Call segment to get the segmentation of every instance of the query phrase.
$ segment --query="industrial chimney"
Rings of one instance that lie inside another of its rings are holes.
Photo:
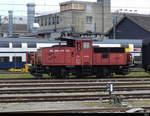
[[[35,3],[28,3],[27,6],[27,31],[28,33],[32,33],[33,29],[34,20],[35,16]]]
[[[9,10],[11,11],[8,11],[9,15],[9,19],[8,30],[8,35],[9,37],[13,35],[13,11]]]

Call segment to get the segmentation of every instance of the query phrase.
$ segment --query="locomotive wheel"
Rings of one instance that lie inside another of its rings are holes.
[[[83,78],[84,76],[84,78],[88,77],[88,75],[82,74],[76,74],[76,76],[75,74],[76,78]]]
[[[69,73],[65,70],[67,69],[62,68],[61,70],[60,68],[60,73],[62,78],[66,78],[67,75],[68,77]]]
[[[68,75],[70,74],[63,68],[58,68],[60,67],[56,68],[53,68],[51,73],[51,77],[54,78],[64,78]]]
[[[80,78],[84,75],[76,74],[76,76],[75,74],[76,78]]]
[[[104,77],[104,75],[102,74],[96,74],[96,77],[99,78]]]
[[[99,69],[97,72],[96,77],[98,78],[99,77],[103,77],[112,76],[112,72],[111,74],[110,69],[104,68],[103,69]]]
[[[54,80],[55,79],[59,77],[58,75],[57,77],[57,73],[53,72],[52,71],[51,76]]]

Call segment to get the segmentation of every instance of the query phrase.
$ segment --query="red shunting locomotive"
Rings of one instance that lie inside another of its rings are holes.
[[[107,48],[93,47],[92,44],[92,40],[90,39],[77,38],[69,37],[65,37],[60,39],[63,41],[66,41],[66,45],[55,45],[51,47],[41,48],[36,51],[38,52],[32,53],[27,53],[27,61],[30,65],[29,68],[29,72],[33,75],[37,77],[41,77],[45,73],[49,75],[54,78],[61,78],[68,77],[70,73],[71,74],[77,76],[75,77],[96,75],[98,77],[105,76],[109,76],[113,74],[111,73],[122,74],[127,74],[129,71],[129,66],[131,62],[131,54],[125,52],[125,48]]]

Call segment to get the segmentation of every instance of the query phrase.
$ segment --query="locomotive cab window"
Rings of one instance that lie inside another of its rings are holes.
[[[83,42],[83,48],[85,49],[89,49],[90,47],[90,43],[88,42]]]
[[[77,51],[80,51],[81,49],[81,43],[78,42],[77,45]]]

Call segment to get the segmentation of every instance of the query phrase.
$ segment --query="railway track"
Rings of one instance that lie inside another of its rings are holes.
[[[47,102],[66,101],[74,101],[99,100],[99,98],[103,98],[104,100],[108,100],[109,98],[106,86],[107,83],[110,82],[114,84],[114,91],[117,92],[127,92],[126,94],[124,93],[115,93],[113,94],[119,96],[121,95],[126,97],[123,99],[150,99],[150,94],[149,92],[143,93],[134,93],[136,91],[149,91],[150,89],[150,80],[149,82],[147,77],[146,79],[148,80],[146,81],[142,79],[137,81],[133,81],[134,79],[125,80],[119,79],[120,80],[106,79],[72,79],[74,80],[68,79],[69,80],[65,79],[66,80],[60,79],[52,79],[54,80],[48,79],[44,80],[40,79],[41,80],[31,79],[27,79],[23,80],[23,79],[18,80],[14,79],[7,79],[9,80],[4,79],[0,79],[0,103],[4,103],[25,102],[44,102],[49,101]]]
[[[113,85],[117,86],[121,85],[119,86],[127,85],[131,86],[136,85],[148,85],[146,86],[150,85],[150,81],[133,81],[127,82],[129,81],[125,82],[127,81],[121,82],[115,82],[109,81],[107,82],[61,82],[57,83],[53,82],[52,83],[48,82],[47,84],[47,82],[41,83],[43,82],[34,83],[36,82],[21,83],[3,83],[3,81],[0,85],[0,88],[8,88],[17,87],[21,88],[30,87],[63,87],[78,86],[107,86],[105,85],[109,82],[115,84]]]
[[[0,103],[5,103],[26,102],[46,102],[67,101],[84,101],[89,100],[87,101],[94,100],[98,100],[102,98],[107,101],[110,97],[108,94],[106,86],[107,83],[110,82],[114,84],[114,91],[117,92],[128,92],[126,93],[120,94],[115,93],[114,95],[120,96],[124,96],[125,98],[123,99],[150,99],[150,93],[134,93],[136,91],[149,91],[150,89],[150,81],[144,81],[122,80],[120,79],[116,81],[117,80],[99,79],[87,79],[63,80],[56,80],[58,79],[52,80],[35,80],[30,79],[20,80],[13,80],[13,79],[6,81],[8,80],[2,80],[1,78],[0,83]],[[43,94],[39,96],[38,94]],[[72,93],[71,94],[71,95],[68,94]],[[99,92],[104,92],[102,93]]]

